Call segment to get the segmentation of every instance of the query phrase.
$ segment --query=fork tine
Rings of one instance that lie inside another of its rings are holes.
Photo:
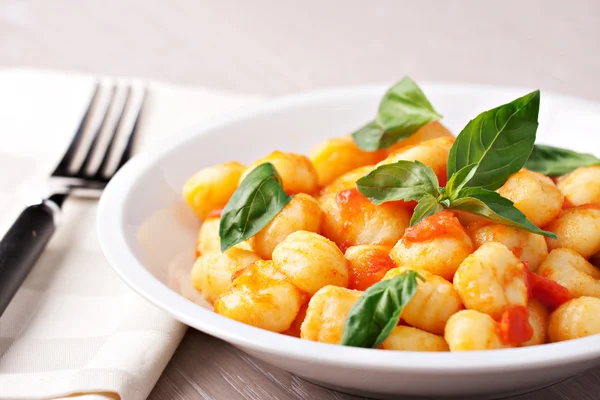
[[[77,175],[85,177],[86,176],[91,176],[95,174],[95,170],[88,174],[86,171],[89,169],[96,147],[98,143],[101,132],[103,131],[108,119],[110,109],[115,97],[117,89],[116,85],[112,85],[109,97],[103,110],[102,109],[100,114],[101,118],[101,122],[96,128],[92,135],[92,139],[87,148],[87,151],[83,161],[77,169]]]
[[[111,155],[114,150],[117,140],[118,133],[122,128],[125,119],[124,114],[131,99],[132,95],[132,86],[127,86],[125,97],[122,104],[121,108],[117,112],[117,121],[112,132],[111,131],[109,142],[106,147],[104,153],[103,157],[99,165],[96,170],[95,177],[101,180],[107,178],[110,176],[105,174],[105,171],[111,158]]]
[[[142,113],[143,106],[145,102],[147,94],[147,87],[143,86],[139,101],[135,104],[133,112],[135,116],[134,121],[131,128],[127,133],[128,135],[126,144],[124,148],[119,162],[116,168],[113,173],[123,166],[131,157],[133,152],[133,148],[138,128],[140,117]]]
[[[94,90],[87,108],[84,114],[73,138],[67,150],[52,175],[65,175],[69,172],[69,167],[73,161],[82,137],[83,132],[91,117],[91,111],[99,97],[100,90],[100,86],[99,82],[95,82]]]

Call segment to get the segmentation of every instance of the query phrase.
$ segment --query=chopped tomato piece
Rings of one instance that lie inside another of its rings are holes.
[[[537,299],[553,310],[569,300],[570,300],[569,290],[560,284],[559,283],[533,272],[528,272],[528,287],[530,290],[531,296]]]
[[[533,335],[533,329],[529,322],[529,314],[527,308],[523,306],[515,306],[505,309],[498,326],[498,332],[501,340],[504,344],[516,346],[530,340]]]
[[[447,178],[447,165],[443,165],[445,166],[442,168],[437,176],[438,180],[438,185],[441,187],[445,187],[447,183],[448,179]]]
[[[438,237],[446,235],[461,238],[465,235],[464,230],[459,221],[451,211],[445,210],[426,218],[422,220],[416,225],[406,230],[403,239],[412,242],[420,242],[429,240]]]
[[[207,216],[207,218],[220,218],[222,214],[223,210],[223,208],[219,208],[212,210]]]
[[[386,253],[372,253],[365,264],[358,266],[354,266],[349,263],[349,289],[365,290],[374,284],[380,281],[389,270],[397,267],[393,260]]]

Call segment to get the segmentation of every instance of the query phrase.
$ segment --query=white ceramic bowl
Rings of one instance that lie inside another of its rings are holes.
[[[572,341],[533,347],[482,352],[446,353],[399,352],[355,348],[312,342],[265,331],[217,315],[204,305],[189,283],[189,272],[193,262],[194,247],[199,223],[185,205],[180,193],[185,180],[200,168],[232,160],[249,162],[275,149],[305,153],[314,145],[327,138],[346,134],[374,116],[385,86],[365,86],[297,95],[281,99],[208,122],[174,138],[167,146],[137,156],[114,177],[101,199],[98,212],[98,235],[106,258],[121,278],[143,297],[190,326],[222,339],[258,358],[316,383],[343,391],[383,398],[399,396],[500,396],[546,386],[600,364],[600,335]],[[542,92],[538,141],[584,151],[600,148],[600,104]],[[528,93],[531,89],[503,88],[484,86],[425,84],[423,88],[437,110],[444,115],[443,121],[455,134],[480,112]]]

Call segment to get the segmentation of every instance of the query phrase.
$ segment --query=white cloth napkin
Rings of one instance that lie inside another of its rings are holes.
[[[185,326],[143,300],[120,281],[101,254],[95,231],[96,202],[91,200],[69,199],[64,206],[61,224],[43,255],[0,320],[0,399],[47,399],[70,396],[80,399],[146,399],[186,331]],[[94,78],[76,74],[16,69],[0,71],[0,236],[5,232],[29,199],[38,198],[43,192],[45,178],[53,169],[70,141],[91,93]],[[155,144],[212,115],[244,105],[257,99],[198,89],[188,89],[151,82],[140,128],[139,150]]]

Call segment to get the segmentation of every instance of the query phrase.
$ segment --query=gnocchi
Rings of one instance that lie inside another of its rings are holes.
[[[445,211],[434,215],[423,220],[417,225],[406,231],[404,236],[397,243],[389,254],[398,266],[409,266],[415,269],[426,270],[447,280],[452,280],[456,271],[461,263],[473,250],[472,241],[456,217],[450,212]]]
[[[224,207],[238,186],[239,181],[245,169],[243,165],[237,162],[229,162],[200,170],[186,182],[183,188],[183,195],[188,204],[198,217],[202,219],[206,218],[210,212],[216,209]]]
[[[567,248],[559,248],[552,251],[544,261],[538,271],[539,274],[556,282],[567,288],[571,297],[591,296],[600,298],[600,270],[591,264],[579,254]]]
[[[514,206],[518,209],[535,225],[541,227],[545,225],[557,216],[561,211],[563,205],[564,197],[551,179],[539,173],[524,169],[509,177],[502,187],[498,188],[498,193],[504,197],[514,202]]]
[[[350,189],[334,194],[322,195],[320,203],[323,213],[322,234],[335,242],[344,250],[351,246],[360,245],[374,245],[393,246],[403,235],[405,230],[409,225],[411,212],[404,203],[393,202],[376,205],[372,203],[355,189]]]
[[[576,206],[591,204],[600,204],[600,166],[596,166],[581,167],[576,169],[558,180],[557,186],[564,196],[566,201],[570,204]]]
[[[445,339],[441,336],[432,334],[413,327],[405,326],[396,326],[388,338],[382,343],[381,348],[388,350],[419,351],[429,351],[440,352],[449,351],[448,345]]]
[[[456,272],[453,283],[455,288],[466,308],[490,315],[493,319],[498,320],[506,307],[511,306],[527,306],[528,294],[527,277],[524,270],[524,265],[505,245],[495,242],[487,242],[480,247],[463,261]]]
[[[240,322],[267,330],[280,333],[289,330],[305,300],[305,296],[300,290],[287,280],[285,276],[276,269],[272,261],[259,260],[244,270],[217,299],[214,304],[214,308],[217,313]]]
[[[562,305],[550,314],[548,326],[548,337],[551,342],[556,342],[574,339],[596,334],[600,334],[600,320],[597,315],[600,315],[600,299],[593,297],[582,296],[578,298],[570,300]]]
[[[317,201],[309,195],[303,193],[299,193],[293,197],[289,203],[280,211],[278,215],[259,232],[249,239],[249,244],[254,251],[264,259],[271,259],[273,251],[277,245],[283,241],[289,234],[301,230],[313,232],[319,232],[321,227],[322,213]]]
[[[462,310],[452,315],[448,321],[445,328],[444,337],[451,351],[464,351],[487,350],[500,349],[509,347],[502,342],[498,333],[497,325],[496,321],[487,314],[472,310]]]
[[[418,271],[426,281],[419,281],[416,293],[405,307],[401,315],[403,319],[410,325],[428,332],[440,335],[444,333],[444,329],[447,322],[452,315],[463,309],[463,305],[459,296],[451,283],[440,277],[425,271]],[[390,270],[384,277],[384,279],[389,279],[411,268],[400,267]]]
[[[192,269],[192,283],[195,288],[202,293],[206,300],[212,303],[226,290],[231,283],[233,274],[244,269],[260,259],[258,255],[250,251],[234,247],[223,253],[217,252],[211,252],[200,256],[196,261]]]
[[[336,344],[341,343],[342,336],[346,318],[352,307],[360,297],[363,292],[330,285],[322,288],[316,293],[312,297],[309,302],[305,318],[301,326],[301,338],[320,342]]]
[[[587,259],[599,251],[600,251],[600,208],[593,206],[580,206],[565,210],[553,221],[546,226],[545,229],[556,234],[558,238],[557,240],[546,238],[549,250],[564,247],[571,249]]]
[[[313,296],[323,286],[332,285],[344,287],[348,285],[348,269],[343,254],[335,244],[326,238],[315,233],[304,231],[298,231],[291,234],[277,246],[273,252],[273,261],[276,267],[286,276],[288,280],[301,290]]]

